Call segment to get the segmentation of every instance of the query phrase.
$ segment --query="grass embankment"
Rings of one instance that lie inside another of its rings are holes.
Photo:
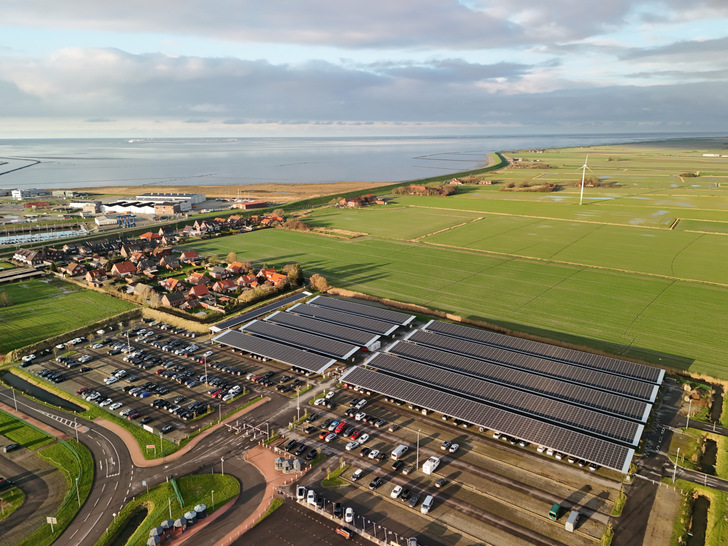
[[[278,508],[282,505],[284,501],[280,498],[274,499],[269,507],[263,515],[255,522],[254,526],[261,522],[270,515]]]
[[[200,474],[177,478],[177,482],[186,506],[181,507],[170,483],[166,482],[152,488],[125,505],[107,531],[96,544],[100,546],[111,544],[141,506],[148,510],[147,516],[128,541],[129,544],[145,544],[150,530],[164,520],[170,518],[169,506],[171,498],[171,519],[181,518],[185,512],[193,510],[195,505],[204,504],[208,506],[208,514],[214,513],[212,501],[213,490],[215,499],[214,510],[218,509],[240,493],[240,484],[237,479],[231,476]]]
[[[25,500],[25,495],[23,491],[16,487],[11,487],[0,494],[0,522],[12,515],[17,509],[21,507]]]
[[[48,435],[1,410],[0,411],[0,434],[6,437],[12,442],[17,443],[29,450],[36,450],[53,442],[55,439]]]
[[[706,496],[710,502],[708,513],[705,546],[721,546],[725,544],[725,538],[728,534],[728,521],[725,516],[728,505],[728,493],[678,479],[675,485],[682,490],[682,497],[679,515],[674,524],[671,544],[685,544],[688,536],[693,500],[698,496]],[[664,477],[663,482],[673,485],[671,479]]]
[[[6,294],[12,305],[0,309],[0,355],[21,347],[77,329],[134,308],[133,304],[95,291],[83,289],[72,283],[56,279],[33,279],[12,284],[4,285],[0,291]]]

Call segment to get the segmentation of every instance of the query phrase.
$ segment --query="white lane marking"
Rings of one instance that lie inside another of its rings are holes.
[[[79,540],[78,544],[81,544],[88,535],[95,527],[98,522],[103,515],[103,513],[101,513],[93,524],[88,530],[84,536]]]

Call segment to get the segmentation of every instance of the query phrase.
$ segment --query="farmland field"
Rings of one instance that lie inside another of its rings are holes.
[[[389,196],[393,204],[351,211],[331,208],[316,210],[303,220],[311,225],[366,233],[370,236],[347,240],[272,229],[193,245],[198,250],[223,256],[232,250],[246,259],[280,266],[299,261],[307,274],[321,273],[335,286],[422,305],[510,329],[728,380],[725,366],[728,289],[728,159],[703,157],[703,152],[722,152],[727,142],[719,138],[511,153],[525,168],[510,168],[485,175],[494,185],[462,185],[453,197]],[[579,206],[580,168],[587,153],[590,172],[601,180],[598,186],[584,188],[584,206]],[[547,181],[560,184],[559,191],[549,193],[514,191],[523,185],[535,185]]]
[[[0,354],[61,334],[118,314],[133,308],[133,304],[56,279],[33,280],[0,286],[0,293],[6,293],[12,305],[0,308]]]

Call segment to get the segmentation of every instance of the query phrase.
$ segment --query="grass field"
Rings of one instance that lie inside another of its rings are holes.
[[[25,495],[22,490],[17,487],[11,487],[0,493],[0,505],[2,509],[0,512],[0,521],[2,521],[10,516],[19,508],[20,508],[25,500]]]
[[[316,235],[278,230],[264,231],[196,243],[193,247],[204,253],[224,254],[234,250],[240,258],[278,265],[299,261],[306,272],[319,272],[337,286],[406,302],[411,302],[511,329],[649,361],[654,363],[728,379],[723,356],[728,349],[728,342],[723,334],[728,326],[728,318],[724,312],[728,302],[728,288],[555,263],[488,255],[468,251],[374,238],[339,240]]]
[[[0,293],[6,293],[12,302],[12,306],[0,308],[0,354],[76,329],[134,308],[133,304],[94,291],[82,289],[73,284],[54,279],[34,280],[1,286]]]
[[[4,412],[0,410],[0,435],[4,436],[13,442],[21,445],[25,448],[31,450],[36,450],[54,441],[54,439]]]

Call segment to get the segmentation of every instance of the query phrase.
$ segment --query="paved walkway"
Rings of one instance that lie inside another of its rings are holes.
[[[243,415],[255,409],[271,399],[265,396],[263,399],[251,405],[227,418],[221,422],[209,428],[195,437],[184,447],[172,454],[162,458],[150,459],[145,459],[140,446],[132,434],[120,425],[100,418],[94,420],[95,423],[106,428],[121,438],[122,438],[128,449],[133,462],[137,467],[153,467],[177,460],[189,452],[202,440],[228,423],[240,418]]]
[[[264,475],[266,482],[266,487],[263,499],[258,510],[241,523],[232,531],[221,540],[219,540],[214,546],[221,546],[232,543],[255,524],[270,506],[277,493],[279,487],[287,485],[300,477],[300,474],[285,474],[275,470],[274,460],[282,454],[277,453],[265,446],[259,445],[245,452],[244,457],[246,461],[252,464]]]
[[[170,540],[163,543],[167,546],[178,546],[188,541],[229,510],[235,503],[238,497],[236,496],[205,519],[197,522],[189,531],[186,531],[177,535]]]

